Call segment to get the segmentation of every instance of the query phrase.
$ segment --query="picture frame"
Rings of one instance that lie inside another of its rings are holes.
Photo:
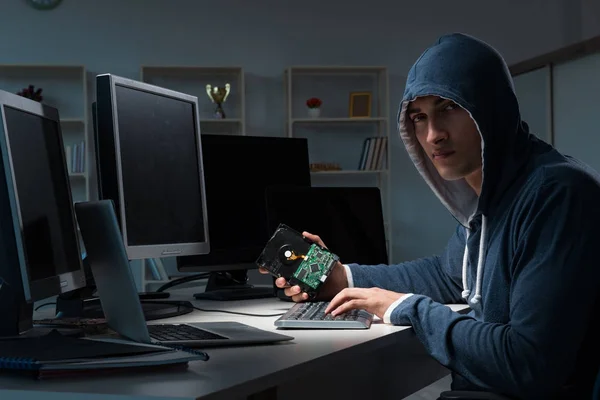
[[[371,110],[372,96],[370,92],[351,92],[349,102],[349,118],[367,118],[371,117]]]

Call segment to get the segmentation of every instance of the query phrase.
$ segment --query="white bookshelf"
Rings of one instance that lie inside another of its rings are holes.
[[[381,191],[384,219],[388,248],[388,258],[392,261],[392,247],[389,242],[392,237],[390,193],[391,185],[389,169],[390,162],[389,93],[389,81],[387,68],[382,66],[291,66],[284,70],[284,89],[286,116],[285,121],[285,132],[288,137],[303,137],[308,138],[310,163],[334,163],[339,165],[342,169],[312,172],[312,186],[378,186]],[[382,162],[372,168],[364,169],[360,167],[360,163],[364,140],[370,137],[383,137],[387,142],[386,152],[382,152]],[[350,116],[350,96],[352,92],[371,93],[370,115],[357,117]],[[318,117],[313,117],[308,114],[306,100],[312,97],[316,97],[322,100],[321,113]]]
[[[61,130],[65,147],[65,154],[68,148],[73,149],[76,144],[83,144],[83,153],[79,168],[74,168],[72,157],[67,157],[67,163],[73,200],[73,202],[86,201],[90,198],[89,159],[92,151],[88,123],[88,110],[86,70],[84,66],[73,65],[2,64],[0,68],[0,89],[10,92],[15,94],[31,84],[38,88],[42,88],[43,103],[58,109],[60,117]]]
[[[167,66],[141,66],[141,80],[147,83],[188,94],[198,97],[201,128],[201,133],[218,134],[233,134],[246,135],[245,112],[245,86],[244,73],[241,67],[168,66]],[[213,114],[216,106],[209,97],[206,91],[206,85],[209,84],[214,87],[224,87],[227,82],[231,85],[231,90],[226,100],[222,105],[226,119],[216,119]]]

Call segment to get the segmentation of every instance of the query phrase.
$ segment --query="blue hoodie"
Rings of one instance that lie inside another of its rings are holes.
[[[529,132],[521,117],[510,73],[502,57],[490,46],[468,35],[452,34],[441,38],[421,56],[410,70],[398,115],[400,136],[416,168],[459,224],[442,254],[395,265],[348,265],[350,283],[356,287],[377,287],[408,294],[388,309],[390,323],[401,325],[412,325],[418,338],[432,356],[453,372],[453,389],[492,391],[525,399],[589,399],[600,359],[600,264],[597,253],[600,245],[600,180],[597,174],[584,164],[561,153]],[[453,101],[468,111],[477,125],[482,139],[483,181],[479,198],[465,180],[447,181],[442,179],[416,139],[406,110],[410,101],[424,95],[436,95]],[[467,302],[471,309],[467,315],[454,312],[443,304]]]

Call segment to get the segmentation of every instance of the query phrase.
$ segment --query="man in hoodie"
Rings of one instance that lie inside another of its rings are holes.
[[[419,173],[458,222],[456,230],[442,254],[395,265],[337,265],[323,287],[320,300],[331,300],[327,311],[336,314],[357,308],[370,311],[392,325],[410,325],[431,356],[453,371],[453,390],[491,391],[525,399],[590,398],[600,359],[600,267],[596,250],[600,247],[600,181],[597,174],[584,164],[559,152],[530,133],[522,120],[510,73],[502,57],[486,43],[467,35],[453,34],[442,37],[423,53],[410,70],[398,115],[400,136]],[[275,283],[297,302],[308,299],[297,287],[289,287],[281,277]],[[456,313],[443,304],[467,302],[472,310],[467,314]],[[318,236],[305,232],[305,236],[324,245]]]

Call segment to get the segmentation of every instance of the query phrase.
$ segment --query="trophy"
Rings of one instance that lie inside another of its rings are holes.
[[[212,102],[216,104],[217,106],[214,113],[215,118],[222,119],[226,118],[224,111],[222,107],[222,103],[225,102],[230,92],[230,84],[226,83],[224,88],[213,87],[209,84],[206,85],[206,90],[208,95]]]

